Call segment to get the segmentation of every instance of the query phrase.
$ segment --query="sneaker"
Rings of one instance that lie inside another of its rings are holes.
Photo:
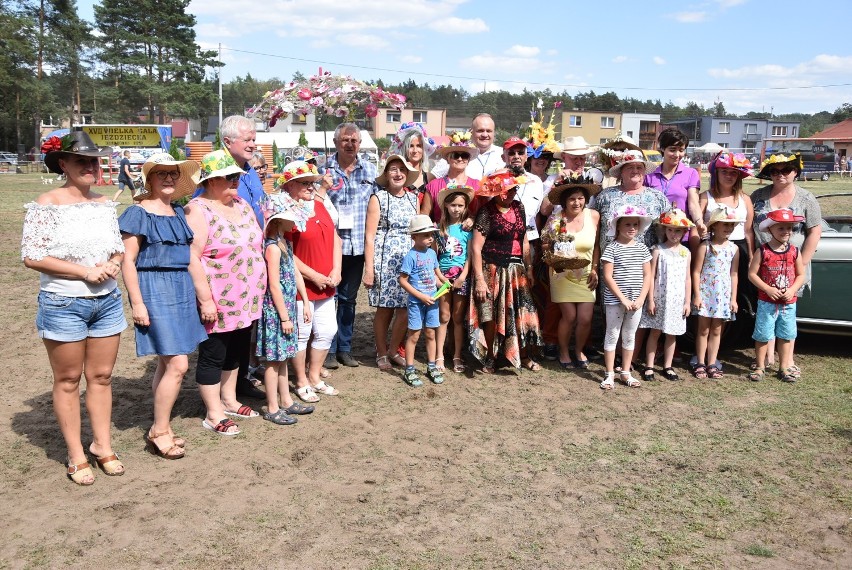
[[[542,351],[542,355],[544,359],[550,361],[554,361],[558,359],[558,346],[551,344],[546,344]]]
[[[428,368],[426,374],[427,377],[435,384],[440,384],[444,382],[444,377],[442,372],[437,368]]]
[[[339,368],[339,365],[336,358],[336,354],[329,352],[326,357],[324,362],[323,367],[330,370],[335,370]]]
[[[423,383],[420,378],[416,370],[417,369],[406,369],[403,373],[403,380],[409,385],[413,387],[420,387]]]
[[[347,352],[340,352],[336,354],[337,361],[341,364],[348,367],[357,367],[361,364]]]

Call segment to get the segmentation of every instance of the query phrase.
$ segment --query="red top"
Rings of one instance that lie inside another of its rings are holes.
[[[795,261],[798,255],[798,249],[790,243],[784,251],[777,252],[771,249],[767,243],[760,247],[761,262],[758,275],[763,282],[782,291],[786,291],[795,281]],[[793,304],[798,298],[794,296],[789,302],[771,300],[764,292],[759,290],[758,299],[771,303],[780,304]]]
[[[293,254],[307,266],[324,275],[329,275],[333,268],[335,226],[328,212],[320,200],[314,200],[314,216],[307,221],[306,230],[301,232],[294,228],[290,235],[293,246]],[[309,301],[321,300],[333,297],[335,293],[335,288],[330,287],[320,290],[312,281],[304,279]]]

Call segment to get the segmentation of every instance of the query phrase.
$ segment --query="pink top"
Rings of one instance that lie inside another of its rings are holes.
[[[430,216],[436,224],[440,222],[442,215],[442,206],[437,200],[439,192],[447,186],[450,179],[446,176],[430,181],[426,186],[426,189],[429,193],[432,199],[432,211]],[[469,177],[465,184],[474,190],[478,190],[479,181]],[[468,214],[471,218],[475,218],[476,211],[471,211],[470,204]]]
[[[209,225],[208,233],[201,260],[211,291],[213,299],[217,306],[217,321],[205,325],[207,333],[219,333],[241,329],[249,326],[260,317],[263,297],[266,289],[266,268],[262,250],[263,236],[252,208],[240,198],[235,197],[234,202],[241,214],[241,221],[235,225],[212,210],[203,198],[195,198],[190,202],[201,209]]]

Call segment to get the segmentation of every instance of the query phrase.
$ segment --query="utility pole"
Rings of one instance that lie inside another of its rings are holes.
[[[220,126],[223,119],[223,110],[222,87],[222,80],[221,76],[222,72],[222,52],[221,43],[218,44],[219,58],[218,81],[218,124]]]

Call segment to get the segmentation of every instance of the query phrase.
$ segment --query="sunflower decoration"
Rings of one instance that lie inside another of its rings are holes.
[[[557,109],[561,107],[561,102],[554,103],[547,127],[543,123],[543,100],[539,98],[537,104],[531,111],[531,124],[527,132],[526,140],[529,151],[529,156],[533,158],[539,158],[549,153],[551,158],[556,154],[560,153],[561,150],[555,138],[555,131],[554,118]]]

